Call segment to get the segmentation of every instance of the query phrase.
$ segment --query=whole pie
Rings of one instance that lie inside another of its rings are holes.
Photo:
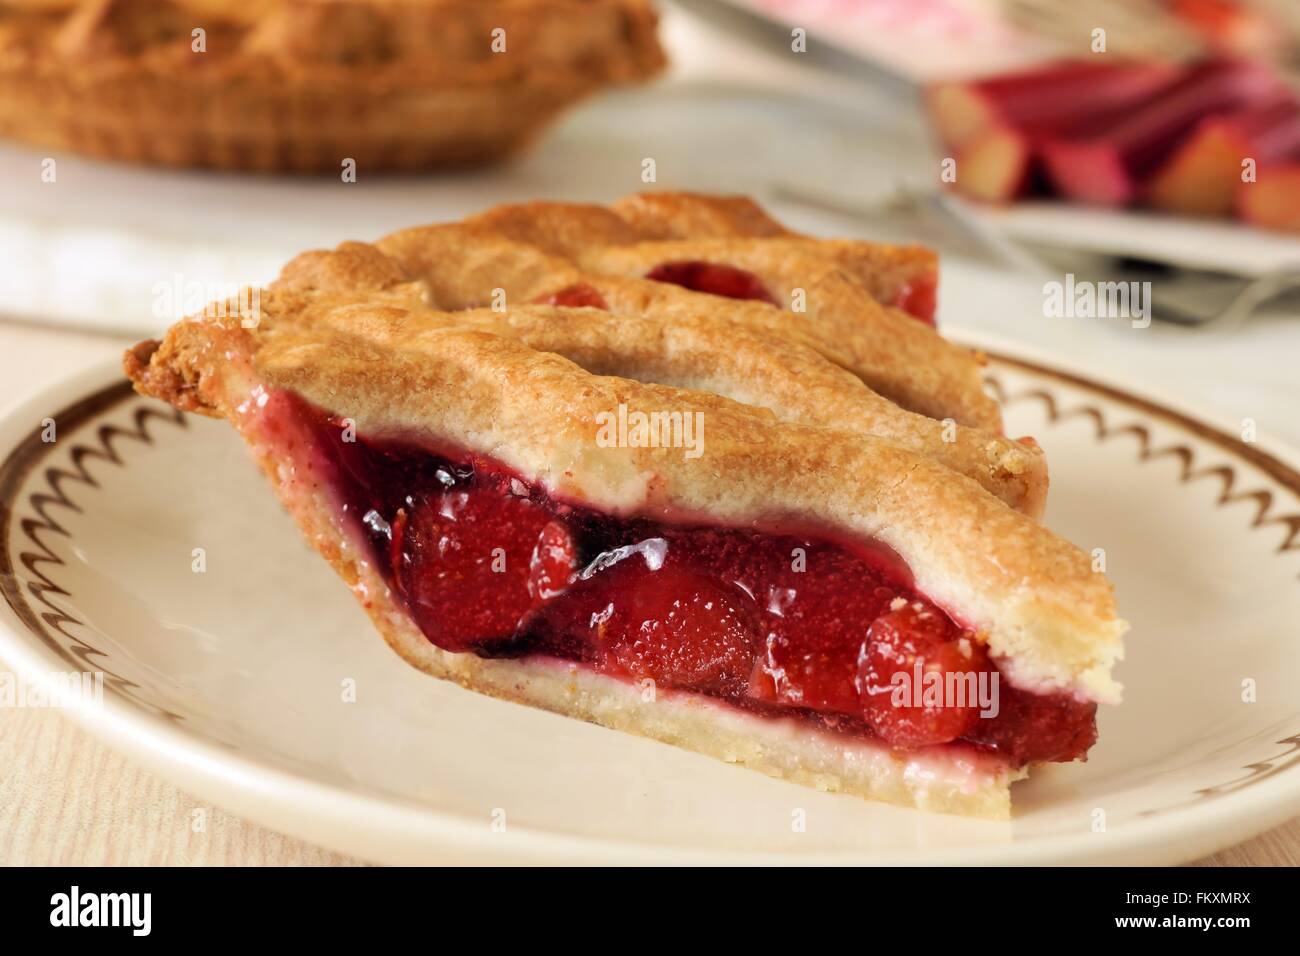
[[[0,136],[121,160],[238,170],[336,172],[351,159],[361,171],[412,170],[482,163],[501,158],[525,144],[563,108],[603,85],[639,80],[658,72],[665,60],[655,37],[656,17],[647,0],[0,0]]]
[[[982,389],[981,357],[942,338],[933,327],[936,260],[921,248],[813,239],[787,230],[746,199],[657,192],[602,206],[550,203],[503,206],[468,219],[299,255],[257,299],[217,305],[127,352],[124,367],[140,392],[235,425],[309,539],[350,586],[388,643],[415,667],[468,688],[664,741],[810,786],[939,811],[1006,817],[1011,783],[1035,763],[1082,760],[1096,739],[1095,708],[1120,696],[1110,670],[1123,651],[1111,588],[1087,555],[1038,523],[1048,484],[1043,452],[1032,440],[1005,437],[997,406]]]

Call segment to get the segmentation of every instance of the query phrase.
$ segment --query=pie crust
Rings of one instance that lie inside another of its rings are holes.
[[[770,235],[775,224],[749,200],[659,193],[654,207],[664,219],[678,211],[682,220],[673,239],[645,238],[663,235],[669,227],[649,216],[646,204],[625,220],[619,210],[633,208],[627,199],[614,208],[568,203],[533,203],[501,206],[463,222],[403,230],[380,241],[378,247],[431,285],[433,306],[456,309],[490,304],[494,288],[521,289],[510,301],[523,297],[523,283],[541,294],[564,271],[557,259],[576,269],[569,277],[596,286],[616,312],[648,310],[661,315],[694,305],[667,284],[642,282],[612,288],[609,279],[645,276],[653,266],[674,261],[714,262],[740,268],[756,277],[789,315],[749,302],[710,302],[710,309],[770,333],[806,342],[893,402],[930,417],[997,431],[1002,425],[996,403],[983,390],[980,356],[941,338],[899,309],[888,305],[917,280],[936,281],[935,255],[923,249],[854,241],[815,240],[791,234]],[[702,220],[701,233],[689,231]]]
[[[921,253],[791,236],[746,201],[664,194],[627,199],[612,208],[544,205],[505,207],[461,223],[404,231],[372,245],[354,243],[297,257],[262,295],[256,323],[219,308],[172,326],[162,342],[141,342],[124,360],[137,389],[188,410],[228,419],[239,429],[306,534],[353,589],[390,645],[416,667],[480,691],[643,734],[806,784],[929,809],[1000,817],[1009,813],[1009,784],[1024,768],[964,743],[904,751],[794,721],[755,716],[694,693],[666,692],[647,702],[633,685],[553,659],[493,659],[442,650],[425,638],[340,511],[339,501],[294,426],[263,412],[272,394],[290,393],[353,423],[359,434],[397,436],[489,457],[554,496],[608,514],[746,528],[787,521],[891,549],[910,569],[916,589],[977,637],[1016,689],[1106,703],[1120,696],[1109,671],[1123,651],[1111,588],[1086,555],[1036,522],[1047,482],[1039,449],[1000,437],[996,415],[964,384],[979,362],[919,320],[872,300],[865,287],[892,281],[890,262],[912,263]],[[666,242],[689,260],[720,253],[719,243],[735,243],[756,276],[769,282],[789,254],[813,273],[806,316],[629,276],[612,251],[625,251],[644,269]],[[621,405],[705,415],[708,451],[694,461],[675,448],[609,447],[593,440],[597,417]],[[937,375],[962,379],[926,407],[957,410],[980,424],[945,423],[896,406],[862,381],[886,381],[904,394],[924,394]],[[894,332],[917,367],[872,365],[871,341]],[[522,304],[576,288],[598,295],[604,308]],[[502,289],[507,308],[483,308]]]
[[[656,15],[645,0],[252,0],[0,0],[0,135],[47,147],[69,149],[97,157],[164,165],[259,171],[340,172],[345,159],[355,160],[359,172],[465,166],[497,161],[529,143],[562,109],[604,85],[642,80],[661,70],[665,60],[656,38]],[[504,51],[493,52],[494,39],[504,36]]]

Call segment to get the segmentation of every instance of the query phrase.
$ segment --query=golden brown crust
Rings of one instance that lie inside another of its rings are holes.
[[[466,220],[466,226],[488,229],[513,240],[538,246],[554,254],[577,260],[603,246],[676,240],[782,239],[788,242],[763,244],[769,248],[822,257],[822,266],[837,265],[853,276],[878,303],[896,304],[918,285],[937,281],[937,256],[927,248],[845,240],[814,240],[785,228],[750,198],[737,196],[712,196],[683,192],[636,193],[605,207],[582,204],[543,202],[501,206]],[[683,252],[666,245],[666,251]]]
[[[645,0],[339,0],[278,0],[241,4],[194,0],[84,0],[49,10],[0,4],[0,135],[111,158],[158,163],[248,170],[339,171],[343,159],[354,159],[361,170],[409,170],[476,163],[501,158],[528,141],[561,109],[602,85],[642,79],[658,71],[665,61],[655,38],[656,15]],[[492,52],[494,29],[505,30],[505,51]],[[195,51],[194,29],[203,28],[203,50]]]
[[[707,196],[683,192],[636,193],[612,204],[610,208],[633,227],[641,240],[666,240],[762,238],[804,239],[804,249],[813,248],[856,278],[879,303],[897,304],[919,284],[932,283],[937,279],[938,263],[936,253],[922,246],[834,240],[812,240],[788,229],[771,217],[754,200],[741,196]]]
[[[601,309],[531,309],[501,313],[483,309],[461,315],[460,323],[520,341],[534,349],[559,354],[594,374],[615,376],[719,395],[774,412],[779,419],[881,438],[935,460],[971,478],[1012,507],[1037,518],[1042,513],[1047,489],[1046,460],[1041,450],[985,432],[907,412],[871,391],[859,379],[798,341],[779,339],[699,311],[679,314],[673,322],[651,314],[612,313]]]
[[[661,192],[633,194],[611,204],[611,210],[632,226],[641,239],[652,240],[739,237],[793,237],[797,235],[769,215],[749,197],[704,195],[685,192]]]
[[[432,274],[448,270],[445,257],[429,254],[429,245],[468,242],[480,251],[492,235],[567,261],[593,275],[639,277],[665,262],[700,261],[738,267],[755,275],[782,309],[798,311],[780,318],[783,325],[806,326],[836,354],[828,356],[853,371],[875,391],[906,408],[933,417],[999,432],[1001,423],[997,405],[983,390],[980,357],[943,339],[934,330],[894,307],[916,288],[937,282],[937,263],[932,252],[916,247],[852,241],[813,240],[788,231],[748,199],[676,193],[631,196],[608,208],[589,204],[538,202],[500,206],[451,226],[402,231],[379,242],[380,246],[436,285],[448,281]],[[518,251],[503,249],[500,258],[519,259]]]
[[[827,331],[843,342],[861,376],[874,390],[907,408],[940,419],[950,417],[960,423],[987,428],[1000,427],[1000,414],[994,401],[983,392],[980,363],[972,353],[941,338],[932,328],[895,308],[887,307],[873,298],[871,288],[811,240],[775,238],[769,239],[718,239],[653,242],[591,248],[578,255],[577,264],[593,273],[631,277],[644,276],[659,263],[697,261],[738,267],[756,275],[779,304],[799,303],[804,311],[781,317],[787,323],[805,322]]]
[[[940,460],[1026,513],[1040,515],[1047,495],[1047,464],[1039,449],[1002,437],[996,405],[982,392],[976,359],[912,318],[881,310],[860,285],[837,266],[842,259],[855,258],[862,273],[873,269],[878,283],[907,281],[914,258],[910,247],[791,238],[738,240],[753,252],[772,242],[766,258],[779,262],[790,242],[800,243],[794,260],[841,290],[811,297],[809,314],[797,321],[766,304],[702,295],[675,286],[579,268],[604,254],[632,252],[652,264],[661,243],[639,241],[640,228],[679,235],[703,220],[713,232],[771,232],[778,226],[752,201],[677,193],[629,197],[612,207],[546,202],[501,206],[460,223],[403,229],[370,246],[346,242],[337,251],[305,253],[284,269],[277,286],[301,288],[380,288],[406,280],[421,280],[424,304],[455,311],[503,300],[512,303],[536,301],[574,284],[597,290],[619,320],[608,323],[606,349],[630,348],[634,336],[650,334],[631,326],[620,334],[620,321],[629,316],[693,334],[693,350],[659,354],[657,362],[621,365],[620,375],[707,390],[772,409],[790,420],[830,424],[883,437]],[[674,243],[674,255],[728,260],[708,239]],[[965,427],[963,409],[992,427]],[[751,371],[766,348],[765,375]],[[753,347],[732,355],[731,339]],[[613,210],[642,209],[627,221]],[[554,338],[549,349],[574,357]],[[844,369],[869,387],[854,387]],[[701,378],[700,369],[712,366],[714,374]],[[895,405],[902,393],[915,398]],[[798,369],[786,360],[799,355]],[[824,358],[815,363],[808,349]]]
[[[779,418],[880,437],[932,458],[973,479],[1013,507],[1035,516],[1041,514],[1047,491],[1046,459],[1040,450],[987,431],[908,412],[872,391],[856,376],[825,357],[802,336],[790,335],[776,311],[760,305],[706,297],[660,283],[585,275],[558,261],[491,240],[476,241],[458,232],[435,227],[423,235],[407,232],[419,251],[402,246],[397,255],[419,278],[436,284],[412,290],[422,303],[444,308],[466,307],[491,298],[485,290],[495,282],[509,301],[526,301],[576,282],[586,282],[600,293],[612,310],[566,309],[542,319],[537,311],[459,313],[459,322],[522,341],[534,349],[559,353],[589,371],[712,393],[773,411]],[[395,286],[412,277],[374,247],[347,242],[336,251],[304,253],[285,268],[275,287],[283,289],[377,290]]]
[[[666,325],[696,327],[711,319],[742,327],[768,343],[784,343],[816,351],[829,363],[851,372],[867,386],[863,398],[877,410],[869,431],[931,455],[936,441],[957,446],[938,456],[1015,506],[1035,515],[1041,511],[1047,487],[1046,462],[1038,451],[1002,437],[997,406],[983,391],[977,359],[913,318],[879,307],[860,282],[837,266],[848,245],[859,262],[876,262],[880,283],[891,282],[893,247],[796,239],[741,240],[753,259],[768,242],[777,245],[762,255],[779,264],[787,242],[801,243],[794,261],[822,277],[808,286],[808,313],[793,317],[766,304],[703,295],[668,284],[609,274],[608,263],[623,255],[640,256],[637,267],[617,270],[644,275],[665,243],[638,241],[634,226],[604,207],[559,203],[534,203],[498,208],[460,223],[406,229],[380,240],[377,247],[399,264],[403,275],[426,283],[425,302],[433,307],[457,310],[490,304],[501,296],[510,303],[540,300],[570,285],[585,285],[597,290],[615,314],[639,316]],[[346,288],[364,264],[341,246],[338,259],[330,261],[328,253],[312,253],[313,269],[334,271],[333,281]],[[674,242],[668,255],[726,260],[730,250],[714,250],[717,239]],[[301,262],[287,268],[280,281],[299,284],[310,280]],[[741,227],[753,222],[751,203],[737,215]],[[740,377],[735,388],[712,388],[740,399]],[[792,266],[779,266],[787,275],[796,275]]]

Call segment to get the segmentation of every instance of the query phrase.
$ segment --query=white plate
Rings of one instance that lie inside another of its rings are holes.
[[[29,682],[70,670],[99,669],[108,674],[102,706],[76,698],[68,707],[89,730],[197,796],[293,835],[375,861],[1037,863],[1182,861],[1242,840],[1300,811],[1300,497],[1300,458],[1222,433],[1199,419],[1095,382],[1012,360],[997,360],[991,374],[1006,397],[1009,434],[1034,434],[1048,450],[1054,477],[1048,523],[1086,548],[1102,547],[1132,634],[1121,671],[1128,699],[1101,714],[1100,742],[1087,764],[1050,767],[1016,788],[1012,823],[974,821],[882,806],[796,787],[669,747],[473,694],[416,673],[390,653],[326,565],[307,548],[226,424],[179,414],[130,392],[112,367],[77,376],[18,406],[0,424],[0,656]],[[43,444],[39,425],[50,417],[58,440]],[[206,572],[192,571],[194,548],[205,550]],[[1256,682],[1257,703],[1241,700],[1245,680]],[[356,703],[342,701],[346,680],[356,681]],[[806,831],[791,827],[797,809],[805,813]]]

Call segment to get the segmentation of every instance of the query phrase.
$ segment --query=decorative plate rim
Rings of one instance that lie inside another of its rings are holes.
[[[1217,824],[1223,847],[1290,818],[1300,801],[1300,731],[1276,742],[1287,751],[1242,768],[1246,776],[1196,792],[1189,802],[1163,809],[1100,840],[1087,833],[1068,833],[1000,843],[886,852],[710,849],[515,827],[493,856],[538,862],[690,862],[878,864],[1012,862],[1095,862],[1171,842]],[[77,700],[66,711],[92,733],[190,791],[197,773],[212,800],[248,818],[265,819],[259,808],[269,800],[289,814],[310,803],[320,818],[339,822],[365,816],[395,850],[418,831],[426,843],[471,855],[487,851],[466,817],[405,798],[347,789],[290,772],[269,761],[230,752],[220,744],[186,733],[179,717],[138,700],[130,704],[108,693],[98,709]],[[14,495],[51,446],[39,441],[39,426],[25,429],[22,424],[49,416],[74,429],[135,395],[115,362],[104,362],[53,384],[36,395],[10,405],[0,417],[0,568],[0,591],[6,599],[0,626],[4,660],[21,677],[40,684],[49,656],[80,666],[40,625],[40,616],[19,593],[9,548]],[[1288,462],[1300,457],[1274,440],[1244,443],[1183,402],[1151,398],[1088,372],[1072,372],[1000,343],[984,348],[994,363],[1084,389],[1185,430],[1264,471],[1273,481],[1300,497],[1300,470]],[[1272,497],[1268,490],[1235,492],[1235,472],[1228,466],[1195,468],[1196,449],[1174,445],[1153,448],[1149,432],[1142,426],[1109,427],[1101,410],[1087,405],[1058,409],[1051,394],[1032,387],[1008,393],[992,373],[991,385],[1007,405],[1029,400],[1044,402],[1050,422],[1083,415],[1093,420],[1098,442],[1124,434],[1139,438],[1139,463],[1174,455],[1181,460],[1180,484],[1218,475],[1224,483],[1217,505],[1253,498],[1261,503],[1249,530],[1280,523],[1291,530],[1277,552],[1300,550],[1300,514],[1270,515]],[[84,474],[84,457],[115,458],[110,438],[148,439],[146,419],[155,417],[185,427],[185,416],[159,404],[156,412],[137,411],[134,434],[118,428],[100,433],[102,449],[75,459]],[[285,828],[281,821],[270,826],[321,844],[320,827]],[[342,852],[366,856],[352,841],[333,845]],[[110,675],[105,684],[130,698],[130,681],[115,686]]]

